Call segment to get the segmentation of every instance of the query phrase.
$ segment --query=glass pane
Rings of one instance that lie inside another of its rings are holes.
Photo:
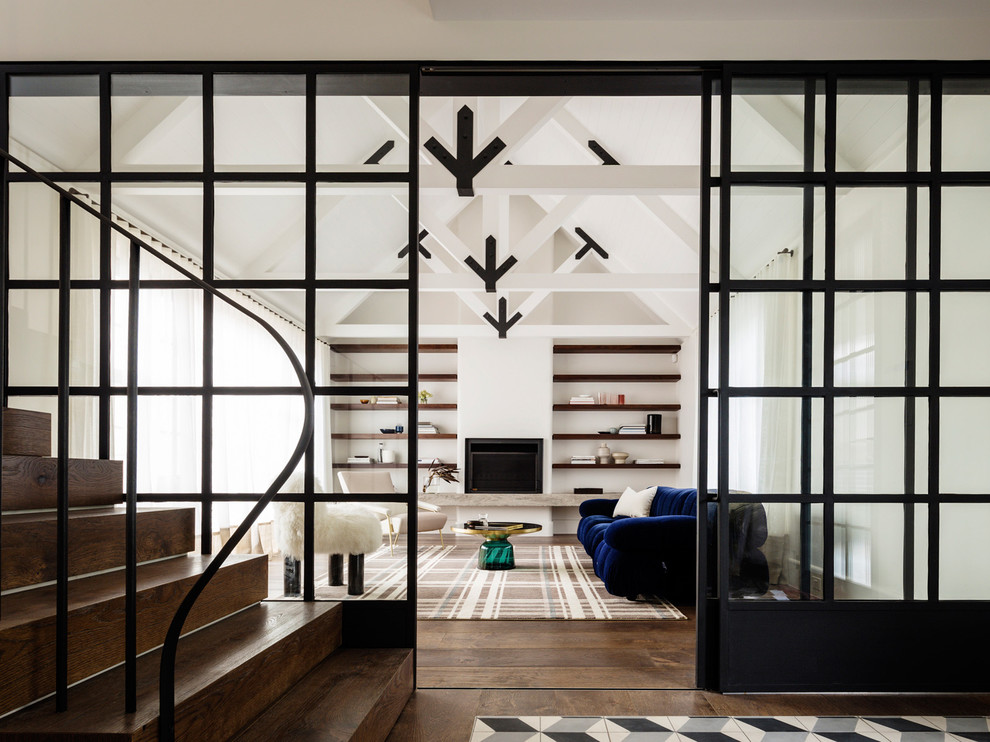
[[[181,290],[161,289],[142,289],[139,298],[138,323],[139,327],[138,356],[138,381],[141,386],[197,386],[202,384],[203,310],[202,292],[198,289]],[[124,387],[127,382],[127,362],[128,292],[123,290],[114,290],[111,298],[112,346],[111,361],[111,384]]]
[[[990,398],[953,398],[943,397],[940,402],[939,437],[939,478],[940,488],[943,493],[976,494],[990,494],[990,458],[986,455],[990,447],[990,427],[986,424],[990,416]]]
[[[908,87],[906,81],[886,80],[839,80],[837,90],[836,167],[837,171],[902,171],[906,170],[907,94]]]
[[[305,277],[305,190],[302,185],[266,183],[262,184],[218,184],[215,191],[215,256],[217,275],[227,278],[282,278],[297,279]]]
[[[803,189],[789,188],[736,187],[731,190],[730,260],[733,278],[754,279],[801,279],[804,252],[803,245]]]
[[[763,503],[730,503],[729,544],[730,563],[729,586],[731,599],[795,600],[822,599],[822,567],[823,563],[822,508],[821,503],[807,504],[767,502]],[[766,530],[762,531],[759,525],[765,517]]]
[[[804,82],[800,80],[766,80],[738,79],[733,81],[731,146],[732,150],[732,169],[739,171],[755,170],[768,171],[802,170],[804,159]]]
[[[836,194],[836,279],[905,279],[906,243],[906,193],[904,188],[838,188]]]
[[[853,397],[835,399],[834,410],[834,488],[836,493],[849,494],[898,494],[904,492],[904,400],[900,398]]]
[[[799,492],[801,483],[801,400],[794,398],[733,398],[730,403],[729,428],[729,487],[733,490],[766,494],[789,494]]]
[[[990,503],[943,503],[939,510],[939,600],[990,600],[990,572],[984,568],[990,559],[990,539],[986,538],[990,524]]]
[[[281,386],[298,387],[299,381],[290,361],[273,337],[257,322],[224,302],[214,301],[214,383],[220,386]],[[305,360],[305,297],[302,291],[251,290],[226,291],[227,295],[272,326],[289,344],[300,363]]]
[[[231,75],[221,74],[214,77],[215,168],[219,171],[302,171],[305,165],[305,77],[301,75]]]
[[[203,251],[203,190],[201,185],[184,183],[140,184],[114,185],[112,192],[112,209],[117,222],[127,230],[155,247],[167,257],[197,275],[202,275]],[[129,246],[128,239],[115,232],[113,238],[112,274],[115,278],[124,279],[128,278]],[[162,262],[142,250],[141,279],[170,279],[180,277]]]
[[[202,402],[200,397],[192,396],[171,397],[167,396],[141,396],[138,402],[138,442],[137,461],[138,491],[144,493],[198,493],[202,491],[201,468],[201,456]],[[113,397],[111,401],[111,458],[127,461],[127,401],[125,397]]]
[[[111,79],[111,137],[112,167],[114,171],[162,171],[202,170],[203,161],[203,122],[202,77],[190,75],[113,75]]]
[[[990,278],[990,188],[972,187],[942,187],[941,246],[941,277],[946,278]]]
[[[46,185],[35,183],[11,183],[9,187],[10,198],[9,203],[9,270],[11,279],[58,279],[60,219],[60,195]],[[70,211],[70,276],[74,279],[93,279],[99,277],[100,232],[98,220],[74,204]],[[90,203],[87,191],[99,191],[96,184],[75,185],[69,186],[85,202]]]
[[[914,492],[918,494],[928,494],[929,453],[929,407],[928,400],[924,398],[914,398],[915,429],[913,442],[914,448],[914,467],[915,473]],[[910,441],[910,432],[906,436]],[[906,400],[906,404],[910,404],[910,400]]]
[[[99,431],[98,398],[94,396],[71,396],[69,402],[69,456],[80,458],[99,458]],[[58,399],[55,395],[46,397],[9,397],[7,406],[13,409],[32,410],[51,414],[51,455],[57,455],[58,412]]]
[[[708,360],[709,366],[708,388],[715,389],[719,386],[719,319],[720,315],[719,308],[719,295],[715,293],[709,293],[709,356]]]
[[[800,294],[788,292],[760,293],[745,292],[732,295],[730,305],[730,341],[729,358],[730,384],[734,386],[800,386],[802,378],[802,299]],[[793,258],[783,257],[787,261]]]
[[[721,237],[720,220],[720,211],[721,207],[720,192],[720,188],[712,188],[710,192],[710,234],[709,238],[710,250],[710,282],[717,282],[719,279]]]
[[[224,396],[214,398],[213,439],[213,486],[215,492],[246,493],[263,493],[286,464],[299,438],[303,420],[303,401],[301,395],[257,396]]]
[[[928,505],[917,505],[914,509],[915,514],[914,529],[914,596],[916,600],[924,600],[928,598],[928,574],[929,570],[928,557],[929,532]]]
[[[931,170],[931,110],[932,100],[930,92],[930,81],[922,80],[919,86],[919,121],[918,144],[918,171],[927,172]],[[943,133],[945,130],[945,110],[943,101]],[[945,150],[943,144],[943,169],[945,169]]]
[[[76,76],[15,76],[10,77],[9,122],[9,152],[32,168],[43,171],[98,171],[100,166],[99,111],[99,79],[96,75]]]
[[[409,116],[408,77],[397,75],[319,75],[317,79],[316,118],[316,161],[318,170],[355,170],[356,166],[367,165],[384,170],[405,171],[408,166],[408,132]]]
[[[56,290],[32,289],[10,289],[9,294],[9,384],[13,386],[55,386],[58,382],[58,294]],[[99,333],[98,328],[99,296],[97,291],[73,290],[70,294],[70,345],[69,349],[70,385],[93,386],[98,385],[99,367]]]
[[[377,338],[379,342],[406,342],[408,327],[408,292],[404,290],[353,291],[349,290],[326,290],[316,292],[316,336],[330,340],[331,344],[342,342],[352,342]],[[395,368],[391,365],[385,368],[372,358],[375,354],[359,354],[348,356],[325,352],[317,354],[317,385],[405,385],[408,379],[406,366]],[[456,374],[450,374],[448,378],[438,381],[429,381],[433,385],[456,382]],[[404,404],[408,400],[401,396],[397,401]]]
[[[318,187],[317,192],[317,277],[331,279],[358,278],[406,278],[408,274],[409,236],[408,191],[407,186],[373,185],[359,185],[344,187]]]
[[[974,342],[974,328],[985,327],[990,319],[990,293],[972,293],[942,292],[941,297],[940,331],[941,335],[940,379],[943,386],[975,386],[990,385],[990,348],[986,343]]]
[[[981,171],[990,170],[990,142],[984,134],[990,126],[990,80],[947,80],[943,81],[942,114],[942,168],[947,171]]]
[[[718,177],[720,170],[720,161],[721,154],[720,150],[721,140],[721,111],[722,99],[720,95],[721,86],[720,81],[712,81],[712,88],[711,111],[711,155],[711,177]]]
[[[836,292],[835,299],[834,385],[839,386],[905,386],[905,295],[900,293],[848,293]],[[918,331],[927,334],[927,327],[918,327]]]
[[[904,505],[897,503],[836,503],[834,533],[834,594],[836,600],[903,600]]]

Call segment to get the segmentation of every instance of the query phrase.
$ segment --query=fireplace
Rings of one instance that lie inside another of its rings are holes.
[[[543,450],[543,440],[539,438],[516,439],[498,438],[467,438],[466,442],[465,459],[465,492],[494,493],[542,493]]]

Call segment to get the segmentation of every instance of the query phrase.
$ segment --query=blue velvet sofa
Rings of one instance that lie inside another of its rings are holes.
[[[640,595],[658,595],[673,601],[693,601],[696,584],[697,490],[658,486],[655,490],[648,517],[612,517],[617,499],[591,499],[581,503],[577,537],[593,560],[595,574],[602,580],[608,593],[634,599]],[[730,506],[729,517],[730,543],[730,591],[733,595],[762,594],[767,591],[769,572],[766,559],[760,548],[767,539],[766,512],[760,503],[735,503]],[[709,506],[709,523],[713,528],[716,521],[715,503]]]
[[[580,519],[577,535],[588,554],[592,557],[595,572],[610,593],[632,599],[645,594],[659,595],[672,600],[689,598],[694,595],[696,579],[697,490],[657,486],[647,518],[612,517],[617,499],[593,499],[584,501],[580,506]]]

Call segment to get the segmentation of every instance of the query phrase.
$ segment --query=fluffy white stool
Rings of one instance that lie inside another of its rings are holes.
[[[357,595],[364,593],[364,555],[378,549],[382,541],[382,531],[378,515],[362,505],[351,503],[314,503],[314,552],[329,554],[330,585],[343,585],[343,554],[348,554],[348,594]],[[304,549],[304,507],[303,503],[279,502],[276,506],[277,542],[286,559],[287,576],[290,569],[289,560],[293,561],[292,569],[296,571]],[[298,594],[298,588],[289,588],[290,581],[286,579],[286,594]]]

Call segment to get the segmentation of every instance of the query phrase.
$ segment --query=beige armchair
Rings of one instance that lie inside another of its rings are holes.
[[[395,489],[389,471],[373,471],[341,470],[336,473],[344,494],[355,493],[395,493]],[[362,503],[381,517],[387,528],[391,554],[399,534],[408,532],[408,513],[404,504],[393,502],[380,502],[376,503]],[[418,532],[437,530],[440,534],[441,544],[443,546],[443,529],[448,518],[437,506],[421,501],[417,503],[419,512],[418,519]]]

